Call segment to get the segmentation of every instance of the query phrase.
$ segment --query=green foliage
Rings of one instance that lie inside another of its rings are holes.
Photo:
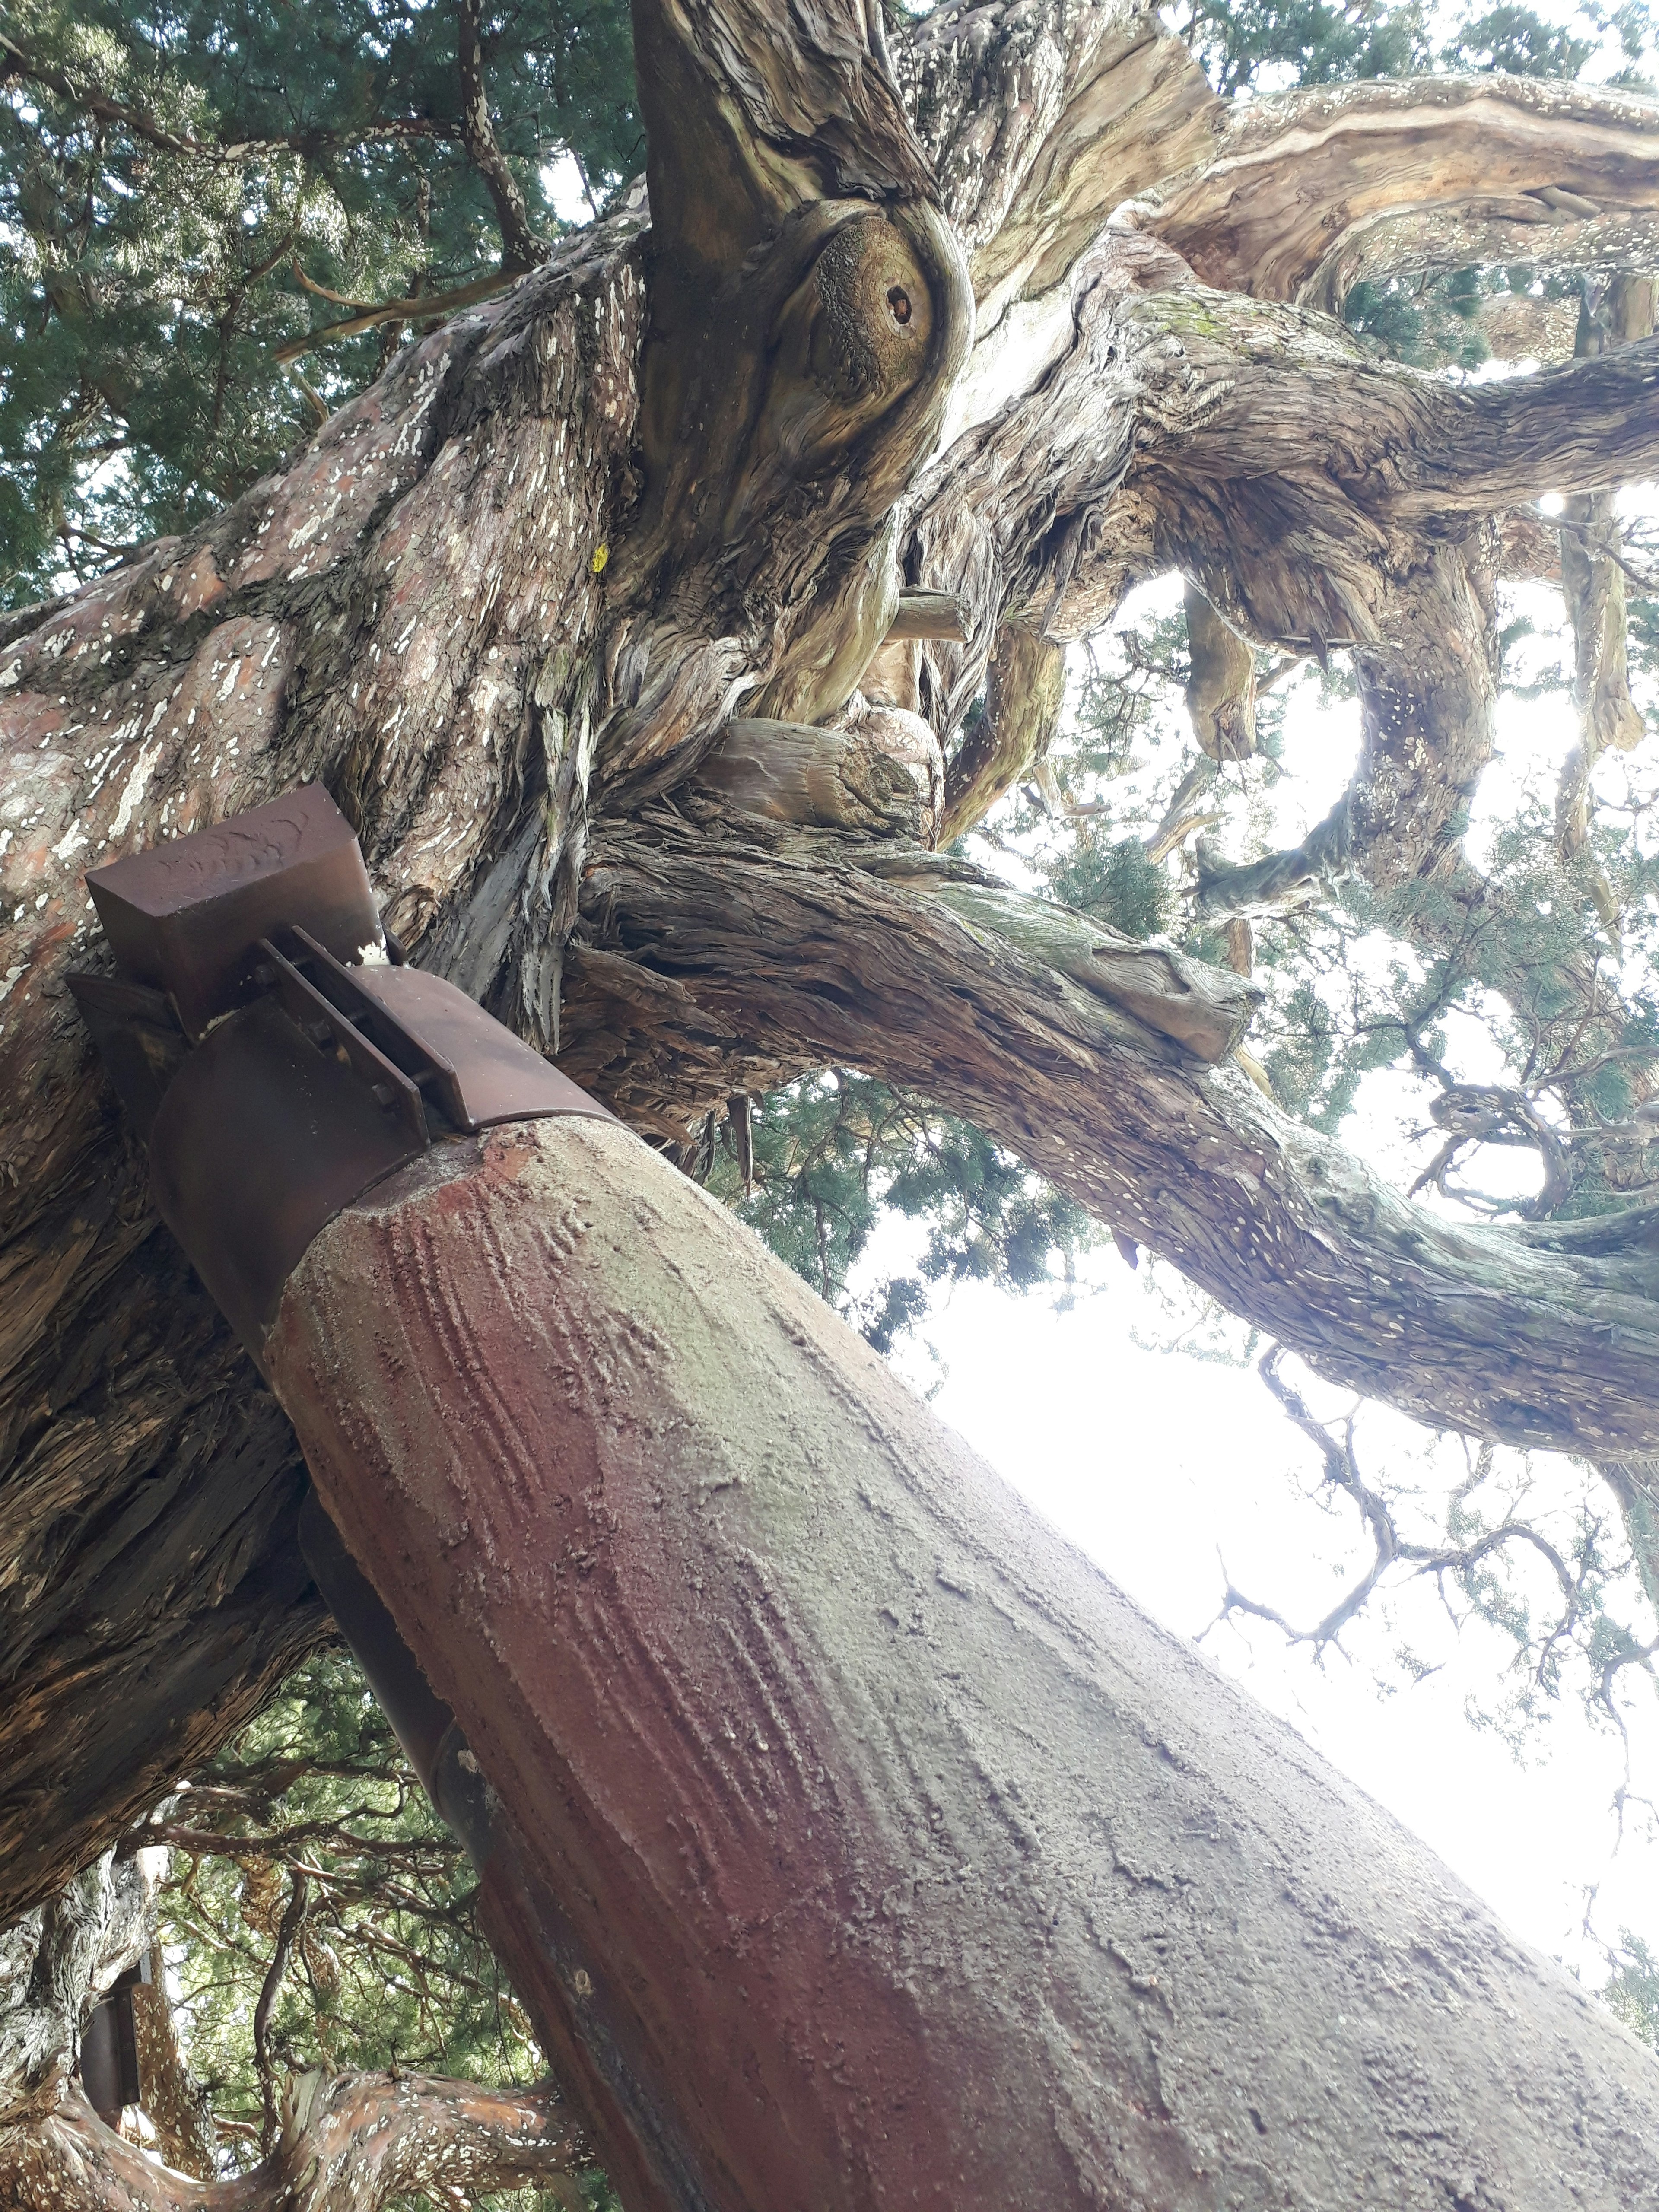
[[[1475,368],[1491,355],[1486,335],[1476,325],[1487,291],[1478,271],[1463,270],[1425,278],[1361,282],[1352,286],[1343,304],[1343,317],[1349,327],[1382,356],[1420,367]]]
[[[1228,97],[1252,87],[1265,90],[1350,80],[1404,76],[1426,66],[1430,53],[1422,7],[1412,4],[1389,8],[1375,0],[1245,0],[1243,5],[1229,5],[1229,0],[1197,0],[1181,27],[1220,93]]]
[[[1144,939],[1161,933],[1169,920],[1171,904],[1168,872],[1149,860],[1144,842],[1133,836],[1112,840],[1091,824],[1080,824],[1072,849],[1053,871],[1049,887],[1062,903],[1101,919],[1126,935]]]
[[[1079,1255],[1098,1235],[1088,1216],[969,1125],[939,1114],[867,1077],[839,1070],[796,1084],[763,1100],[752,1122],[754,1182],[744,1190],[729,1128],[702,1164],[708,1182],[793,1268],[855,1322],[880,1352],[924,1316],[937,1288],[965,1280],[987,1281],[1019,1291],[1047,1290],[1064,1299]],[[888,1277],[854,1301],[848,1281],[884,1216],[904,1218],[921,1233],[911,1271]]]
[[[1463,21],[1452,41],[1440,50],[1443,65],[1455,70],[1491,70],[1542,77],[1571,78],[1580,74],[1595,50],[1595,36],[1575,36],[1568,27],[1546,21],[1529,7],[1503,3]]]
[[[1524,5],[1505,3],[1466,13],[1436,46],[1443,19],[1417,0],[1389,6],[1384,0],[1248,0],[1237,6],[1223,0],[1193,0],[1181,29],[1198,53],[1218,91],[1226,96],[1356,80],[1404,76],[1432,68],[1473,73],[1492,70],[1556,78],[1577,77],[1598,55],[1615,52],[1626,65],[1618,81],[1635,83],[1652,50],[1652,19],[1643,0],[1610,9],[1587,0],[1565,24]]]
[[[191,2069],[206,2093],[230,2169],[245,2170],[259,2158],[266,2106],[252,2023],[299,1875],[304,1908],[270,2016],[270,2086],[278,2093],[286,2074],[319,2065],[331,2072],[401,2069],[484,2081],[531,2083],[547,2071],[526,2017],[477,1926],[475,1873],[436,1815],[352,1661],[331,1651],[310,1660],[289,1678],[280,1698],[172,1804],[170,1824],[197,1839],[173,1850],[158,1928],[177,1982],[175,2021]],[[544,2191],[477,2199],[480,2212],[556,2212],[556,2199]],[[592,2175],[588,2192],[595,2212],[607,2212],[604,2178]]]
[[[1603,2001],[1632,2033],[1659,2051],[1659,1959],[1647,1945],[1628,1930],[1623,1930],[1613,1975],[1601,1993]]]
[[[316,408],[335,406],[372,379],[408,326],[393,324],[321,348],[304,379],[271,359],[283,341],[347,317],[351,301],[372,304],[464,285],[494,270],[503,250],[491,203],[460,141],[455,13],[448,0],[415,11],[380,0],[295,0],[278,9],[245,0],[195,0],[160,17],[115,0],[14,0],[4,28],[15,49],[0,102],[0,600],[16,605],[106,565],[114,549],[188,526],[246,489],[316,426]],[[485,70],[495,125],[538,233],[558,232],[542,171],[567,150],[599,200],[641,159],[623,0],[587,2],[485,17]]]

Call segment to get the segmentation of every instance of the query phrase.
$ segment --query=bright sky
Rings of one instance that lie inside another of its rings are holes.
[[[1059,1528],[1173,1630],[1196,1635],[1216,1616],[1224,1586],[1220,1558],[1236,1585],[1304,1626],[1324,1616],[1369,1553],[1351,1515],[1327,1517],[1309,1498],[1319,1479],[1311,1448],[1291,1429],[1253,1372],[1137,1346],[1131,1333],[1157,1325],[1139,1277],[1108,1254],[1100,1292],[1066,1314],[978,1285],[960,1289],[924,1332],[947,1372],[933,1407]],[[1613,1802],[1625,1776],[1623,1748],[1610,1729],[1592,1730],[1576,1700],[1565,1698],[1533,1732],[1519,1760],[1495,1732],[1470,1725],[1465,1700],[1496,1705],[1510,1647],[1479,1626],[1456,1638],[1426,1591],[1401,1607],[1391,1625],[1379,1617],[1351,1634],[1353,1663],[1328,1656],[1322,1667],[1257,1623],[1216,1631],[1206,1645],[1214,1658],[1432,1846],[1522,1936],[1598,1981],[1602,1969],[1580,1935],[1587,1887],[1600,1884],[1596,1923],[1611,1939],[1626,1926],[1659,1944],[1659,1838],[1637,1809],[1620,1846]],[[1361,1465],[1400,1461],[1422,1435],[1401,1419],[1374,1409],[1360,1425]],[[1403,1635],[1442,1670],[1386,1695],[1370,1669]],[[1659,1735],[1651,1696],[1630,1715],[1637,1774],[1659,1778]],[[939,1379],[926,1353],[910,1353],[906,1370],[925,1389]],[[1350,1401],[1329,1389],[1317,1395],[1321,1414]]]
[[[1306,1628],[1322,1618],[1370,1556],[1352,1506],[1322,1510],[1315,1450],[1293,1430],[1253,1370],[1138,1346],[1175,1334],[1152,1269],[1133,1274],[1109,1248],[1092,1266],[1098,1289],[1068,1312],[975,1285],[957,1291],[898,1359],[944,1417],[1064,1533],[1170,1627],[1196,1636],[1215,1618],[1224,1586],[1220,1559],[1236,1586]],[[1611,1725],[1592,1726],[1575,1694],[1546,1705],[1517,1752],[1469,1711],[1498,1712],[1515,1689],[1512,1644],[1478,1623],[1456,1634],[1429,1584],[1377,1607],[1344,1637],[1352,1659],[1287,1649],[1278,1632],[1256,1622],[1220,1627],[1206,1642],[1211,1655],[1424,1838],[1522,1936],[1599,1982],[1606,1964],[1582,1932],[1589,1891],[1596,1890],[1595,1928],[1610,1941],[1628,1927],[1659,1948],[1659,1821],[1636,1797],[1659,1788],[1659,1698],[1629,1678],[1630,1784],[1621,1835],[1616,1799],[1626,1779],[1626,1747]],[[1323,815],[1349,781],[1358,738],[1356,710],[1321,711],[1309,686],[1286,715],[1284,780],[1266,800],[1273,842],[1292,842]],[[1529,778],[1553,785],[1573,735],[1570,701],[1503,702],[1498,758],[1483,782],[1474,828],[1510,811]],[[1402,1078],[1370,1076],[1344,1135],[1392,1176],[1423,1164],[1405,1133],[1421,1116]],[[1429,1447],[1422,1429],[1374,1407],[1362,1415],[1357,1443],[1362,1471],[1399,1477]],[[1534,1455],[1531,1506],[1565,1542],[1586,1484],[1569,1462]],[[890,1224],[860,1269],[860,1285],[905,1266],[907,1229]],[[1450,1441],[1423,1471],[1425,1492],[1443,1495],[1463,1470],[1462,1446]],[[1291,1367],[1319,1418],[1340,1417],[1353,1401]],[[1389,1657],[1402,1642],[1437,1669],[1414,1684]],[[1164,611],[1179,602],[1179,581],[1170,578],[1132,602]],[[1540,623],[1559,623],[1559,599],[1537,592]],[[1471,1021],[1464,1055],[1493,1049]],[[1541,1613],[1550,1592],[1536,1582],[1528,1589]]]

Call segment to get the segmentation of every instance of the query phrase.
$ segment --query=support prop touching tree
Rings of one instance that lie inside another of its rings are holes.
[[[1372,2190],[1426,2208],[1473,2176],[1501,2201],[1564,2159],[1589,2202],[1623,2202],[1646,2157],[1605,2133],[1615,2109],[1659,2115],[1659,2071],[1568,1980],[1528,1960],[1411,1840],[1074,1556],[894,1379],[872,1352],[714,1200],[438,979],[387,960],[356,848],[314,791],[96,872],[91,879],[125,981],[75,986],[148,1145],[158,1204],[295,1424],[316,1490],[300,1523],[306,1557],[433,1798],[478,1865],[483,1922],[629,2206],[912,2203],[992,2210],[1025,2191],[1055,2207],[1272,2193],[1308,2204]],[[304,1911],[307,1876],[295,1869],[253,2024],[263,2077],[270,2004]],[[1595,2055],[1597,2113],[1588,2157],[1571,2150],[1584,2085],[1559,2077],[1566,2022]],[[1451,2014],[1439,1991],[1479,1952],[1483,2002]],[[1425,2087],[1441,2119],[1431,2147],[1400,2143]],[[1377,2048],[1410,2054],[1403,2086],[1377,2076]]]
[[[1152,11],[1019,1],[883,31],[875,9],[637,2],[634,20],[647,182],[581,232],[545,241],[472,94],[466,119],[516,283],[416,336],[277,471],[61,599],[0,619],[3,1397],[3,1916],[39,1906],[256,1711],[328,1620],[296,1529],[311,1480],[489,1789],[499,1942],[594,2125],[629,2206],[1142,2202],[1636,2203],[1659,2141],[1650,2063],[1381,1817],[1024,1516],[868,1356],[637,1136],[596,1120],[528,1121],[408,1163],[290,1255],[280,1316],[239,1341],[153,1213],[144,1151],[101,1078],[65,975],[101,960],[84,874],[319,781],[349,818],[392,939],[658,1146],[684,1145],[712,1112],[833,1062],[889,1077],[958,1112],[1326,1373],[1440,1423],[1640,1470],[1659,1449],[1659,1233],[1653,1207],[1467,1228],[1417,1208],[1267,1100],[1238,1060],[1257,998],[1249,980],[1007,889],[941,849],[1042,765],[1057,720],[1063,647],[1099,629],[1137,582],[1178,568],[1211,651],[1193,686],[1220,767],[1249,750],[1243,647],[1353,659],[1364,737],[1353,787],[1305,848],[1202,877],[1218,921],[1279,911],[1346,874],[1480,901],[1461,838],[1492,738],[1493,601],[1511,511],[1552,490],[1590,502],[1659,466],[1659,339],[1634,336],[1538,375],[1462,387],[1380,361],[1325,311],[1361,273],[1454,266],[1543,231],[1576,265],[1638,270],[1659,255],[1651,100],[1492,77],[1222,103]]]

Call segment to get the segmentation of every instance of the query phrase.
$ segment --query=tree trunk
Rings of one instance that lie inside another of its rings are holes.
[[[562,1118],[511,1127],[425,1154],[325,1228],[289,1282],[264,1355],[327,1505],[463,1729],[527,1896],[507,1959],[552,2047],[573,2054],[611,2172],[629,2207],[951,2208],[1360,2204],[1630,2207],[1650,2185],[1659,2130],[1659,2069],[1563,1975],[1519,1946],[1392,1821],[1072,1552],[893,1379],[881,1361],[725,1212],[622,1129]]]
[[[82,2032],[88,2009],[139,1958],[152,1939],[155,1892],[142,1856],[111,1854],[82,1871],[52,1901],[21,1917],[0,1936],[0,2137],[53,2112],[80,2061]]]
[[[1417,665],[1425,623],[1475,622],[1498,515],[1542,489],[1592,496],[1659,465],[1658,343],[1467,392],[1381,367],[1304,301],[1348,269],[1473,251],[1497,222],[1584,256],[1652,256],[1655,107],[1630,96],[1483,78],[1477,88],[1352,87],[1228,112],[1149,11],[1040,0],[936,14],[882,54],[864,6],[807,0],[781,20],[723,0],[636,1],[650,185],[498,297],[411,344],[280,474],[183,540],[156,544],[77,596],[0,623],[0,1923],[51,1896],[174,1778],[236,1731],[326,1623],[293,1533],[304,1476],[290,1427],[150,1213],[143,1175],[64,988],[65,969],[93,961],[84,869],[320,777],[351,816],[391,921],[418,960],[481,998],[659,1140],[677,1140],[709,1105],[831,1060],[906,1073],[1337,1375],[1433,1419],[1638,1464],[1659,1449],[1659,1235],[1649,1212],[1576,1228],[1454,1233],[1264,1110],[1227,1066],[1250,1006],[1243,983],[975,884],[930,852],[941,757],[949,833],[965,828],[1047,741],[1062,644],[1106,618],[1134,582],[1178,565],[1238,635],[1304,651],[1351,638],[1379,694],[1372,828],[1406,863],[1446,850],[1486,740],[1484,635]],[[949,596],[963,635],[886,641],[904,587]],[[977,739],[961,736],[993,668],[995,695]],[[1363,168],[1352,222],[1333,204]]]

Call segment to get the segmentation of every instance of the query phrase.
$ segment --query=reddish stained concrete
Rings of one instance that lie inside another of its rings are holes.
[[[564,2057],[629,2212],[1265,2212],[1439,2211],[1457,2197],[1545,2212],[1562,2200],[1613,2212],[1646,2200],[1659,2072],[1587,1996],[1519,1944],[1411,1837],[1047,1529],[748,1231],[619,1126],[568,1117],[433,1147],[328,1225],[290,1277],[265,1354],[326,1506],[497,1793],[485,1884],[490,1929],[550,2051]]]

